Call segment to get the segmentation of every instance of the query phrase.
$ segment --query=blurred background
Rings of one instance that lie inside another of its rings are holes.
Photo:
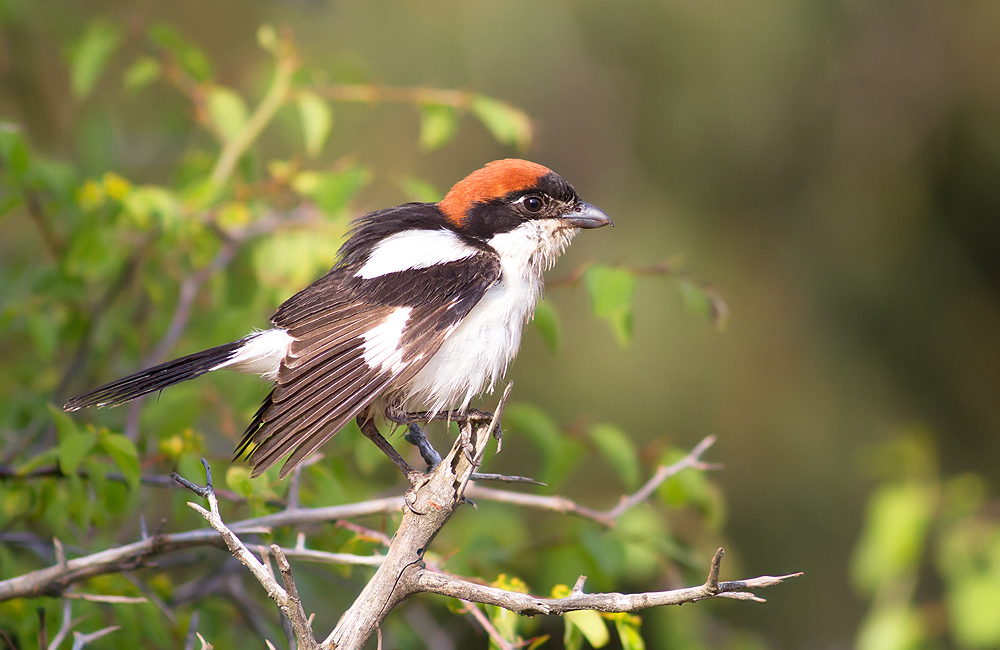
[[[705,538],[728,547],[723,579],[805,571],[806,577],[767,591],[765,605],[732,602],[706,605],[724,628],[740,630],[741,647],[824,649],[864,647],[999,647],[989,619],[1000,618],[996,559],[983,559],[967,580],[995,580],[957,607],[950,599],[965,593],[943,553],[958,522],[976,521],[964,553],[996,557],[1000,439],[1000,3],[990,0],[876,2],[860,0],[718,2],[705,0],[557,1],[224,0],[164,2],[5,0],[0,5],[0,119],[21,125],[34,150],[97,178],[110,169],[136,183],[167,183],[195,138],[184,119],[189,107],[166,88],[123,94],[121,80],[150,24],[164,21],[207,54],[218,82],[258,99],[271,77],[270,59],[254,36],[263,22],[291,31],[303,60],[327,82],[399,87],[425,86],[479,92],[522,109],[534,123],[534,139],[521,150],[499,143],[479,121],[462,118],[452,139],[438,148],[420,147],[420,116],[406,104],[334,103],[335,122],[317,165],[361,162],[369,180],[349,205],[352,216],[409,200],[399,179],[417,177],[439,192],[488,160],[519,155],[553,168],[614,219],[616,228],[582,234],[549,277],[563,277],[588,261],[637,267],[683,256],[683,271],[720,291],[731,313],[724,330],[690,312],[674,277],[640,277],[633,305],[633,338],[625,348],[591,312],[583,288],[570,284],[550,288],[547,299],[559,312],[563,335],[558,355],[532,329],[511,372],[517,398],[540,406],[559,424],[613,421],[633,439],[645,462],[665,443],[688,449],[710,433],[719,438],[707,456],[725,467],[711,476],[726,501],[721,526]],[[86,97],[73,96],[67,63],[85,28],[95,17],[122,28],[120,50]],[[581,502],[612,504],[624,487],[598,460],[584,460],[564,488]],[[650,613],[646,647],[724,647],[711,625],[683,643],[678,621]],[[36,233],[28,219],[7,216],[0,252],[29,266]],[[865,558],[881,545],[904,556],[892,578],[908,585],[892,597]],[[531,448],[514,442],[495,461],[502,471],[518,467]],[[972,624],[957,623],[966,607],[986,609]],[[265,132],[259,147],[277,149],[278,136]],[[253,326],[262,327],[270,312],[263,302]],[[884,541],[899,530],[916,531],[905,539]],[[68,351],[51,362],[69,365]]]

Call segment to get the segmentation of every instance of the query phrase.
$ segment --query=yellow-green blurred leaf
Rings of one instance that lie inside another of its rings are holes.
[[[103,431],[99,437],[99,443],[103,451],[110,456],[124,476],[127,483],[132,490],[139,488],[141,469],[137,448],[129,439],[122,435]]]
[[[302,127],[305,150],[308,156],[315,157],[320,153],[330,133],[333,122],[333,112],[328,102],[312,92],[306,91],[300,91],[297,100],[297,104]]]
[[[912,608],[905,605],[891,605],[886,607],[874,609],[860,627],[855,646],[856,650],[916,650],[923,647],[925,633],[919,614]]]
[[[520,150],[525,150],[530,146],[533,136],[533,127],[530,119],[523,111],[501,101],[482,95],[476,95],[472,100],[470,106],[471,110],[490,132],[497,141],[501,143],[514,146]]]
[[[688,310],[709,319],[720,330],[724,330],[728,323],[729,315],[729,309],[718,290],[711,286],[698,283],[688,278],[682,278],[679,282],[683,298]]]
[[[428,203],[432,203],[440,201],[443,197],[441,193],[432,185],[428,182],[411,176],[407,176],[402,178],[399,182],[400,187],[403,191],[409,201]]]
[[[253,496],[254,491],[252,482],[250,469],[243,465],[232,465],[227,469],[226,476],[226,485],[232,490],[241,496],[248,499]]]
[[[92,449],[97,438],[97,433],[90,431],[81,431],[69,415],[51,404],[49,409],[55,423],[58,441],[58,463],[63,474],[68,475],[75,474],[80,463]]]
[[[222,86],[214,85],[207,90],[206,100],[209,118],[213,129],[224,143],[230,141],[245,128],[248,117],[248,110],[242,97],[231,89]]]
[[[136,60],[125,72],[123,78],[124,85],[128,90],[135,91],[141,90],[160,77],[162,70],[162,64],[156,59],[149,56],[143,56]]]
[[[913,574],[919,566],[928,531],[938,500],[937,490],[931,485],[915,483],[883,486],[875,491],[869,501],[866,522],[852,560],[851,573],[855,585],[865,593],[872,594],[883,584]]]
[[[627,347],[631,341],[633,326],[633,301],[636,285],[636,279],[628,270],[602,265],[593,265],[584,272],[584,283],[590,297],[594,315],[608,322],[620,346]]]
[[[564,615],[565,619],[579,629],[590,645],[595,648],[600,648],[605,646],[609,642],[610,638],[606,623],[601,617],[599,613],[593,610],[581,610],[568,612]]]
[[[89,24],[80,40],[71,52],[70,80],[72,93],[78,100],[88,96],[103,72],[108,61],[120,45],[122,38],[121,28],[97,19]]]
[[[550,303],[543,301],[537,306],[534,317],[532,322],[538,332],[548,348],[554,354],[559,353],[562,331],[558,313]]]
[[[453,139],[457,129],[458,115],[452,107],[446,105],[432,104],[424,104],[419,107],[421,120],[420,125],[420,145],[424,151],[431,151],[441,147]]]
[[[631,439],[626,433],[616,426],[608,423],[598,423],[588,427],[588,434],[592,441],[605,459],[609,462],[619,475],[626,488],[631,489],[638,485],[640,469],[638,455]]]

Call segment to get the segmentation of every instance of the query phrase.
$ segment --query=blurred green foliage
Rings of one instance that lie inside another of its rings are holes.
[[[857,635],[858,650],[906,650],[931,647],[946,639],[952,647],[975,650],[1000,647],[1000,525],[991,509],[988,489],[981,477],[970,472],[947,478],[939,473],[937,453],[929,433],[920,429],[902,432],[897,440],[868,449],[867,464],[881,481],[869,499],[867,519],[852,560],[852,578],[856,589],[872,603]],[[923,583],[941,581],[945,588],[941,598],[926,598]]]

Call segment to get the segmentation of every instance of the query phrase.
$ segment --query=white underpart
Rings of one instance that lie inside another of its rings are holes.
[[[395,272],[424,268],[468,258],[480,251],[462,241],[460,237],[450,230],[439,229],[437,230],[409,230],[392,235],[379,242],[373,249],[364,265],[356,272],[355,277],[369,279]]]
[[[236,354],[230,359],[215,366],[212,370],[226,368],[249,374],[257,374],[269,380],[275,380],[282,360],[286,357],[293,339],[284,329],[277,328],[254,333],[244,339],[244,343]]]
[[[487,242],[501,255],[501,278],[488,289],[482,299],[450,334],[438,351],[413,379],[407,389],[405,400],[408,411],[422,406],[435,413],[448,409],[466,409],[473,398],[487,389],[492,390],[497,380],[503,376],[518,350],[524,325],[532,316],[543,289],[542,273],[551,267],[578,231],[559,219],[542,219],[526,222],[509,232],[496,235]]]
[[[368,366],[395,374],[403,367],[402,356],[403,352],[400,343],[407,321],[412,311],[411,307],[399,307],[394,310],[383,322],[364,333],[364,348],[363,357]]]

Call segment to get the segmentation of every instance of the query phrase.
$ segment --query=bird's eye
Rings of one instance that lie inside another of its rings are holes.
[[[534,213],[541,211],[544,205],[542,199],[536,196],[528,196],[523,199],[523,205],[527,211]]]

